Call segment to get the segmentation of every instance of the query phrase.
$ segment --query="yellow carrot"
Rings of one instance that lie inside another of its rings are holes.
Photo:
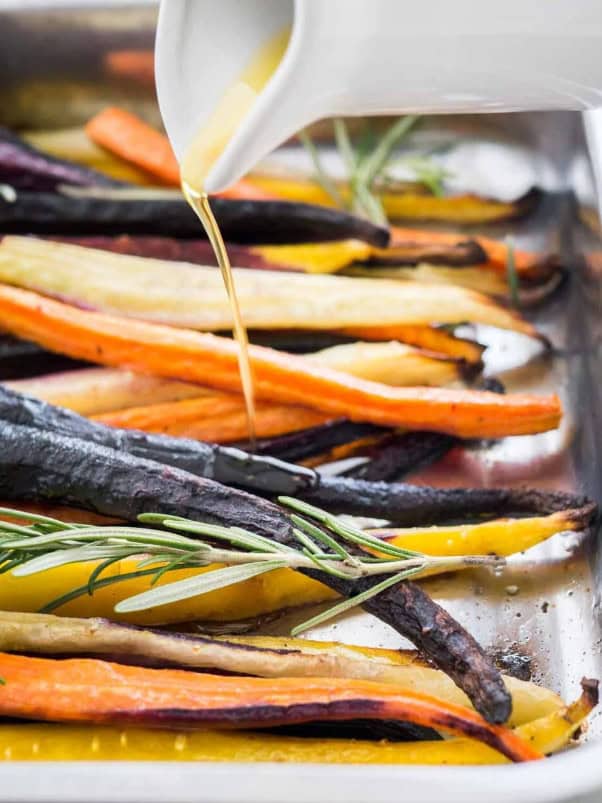
[[[443,527],[392,529],[378,529],[371,532],[404,549],[420,551],[433,556],[455,556],[474,554],[496,554],[500,556],[507,556],[527,550],[559,532],[581,530],[588,525],[589,508],[587,511],[573,510],[564,511],[541,517],[532,517],[521,519],[500,519],[478,524],[468,524]]]
[[[384,192],[378,196],[388,217],[393,220],[446,221],[463,224],[485,223],[506,220],[523,216],[531,207],[536,199],[534,195],[530,194],[515,201],[507,202],[470,194],[441,197],[411,189],[400,192]],[[288,200],[330,206],[334,204],[332,197],[314,181],[309,179],[272,175],[252,174],[248,179],[259,189]],[[339,189],[344,198],[350,197],[348,188],[340,185]]]
[[[360,718],[409,722],[457,735],[467,735],[490,746],[513,762],[539,760],[544,755],[513,731],[503,726],[491,724],[476,712],[409,689],[364,680],[333,678],[305,678],[302,684],[295,678],[262,678],[214,675],[178,670],[125,666],[92,659],[57,660],[0,653],[0,675],[5,683],[0,688],[0,715],[45,721],[99,723],[122,725],[134,721],[154,726],[189,727],[246,728],[321,720],[349,720]]]
[[[0,281],[70,301],[77,305],[102,312],[205,331],[225,330],[231,328],[231,314],[218,271],[211,267],[114,253],[70,244],[7,235],[0,243]],[[247,326],[253,329],[310,329],[329,330],[353,327],[479,323],[537,336],[534,326],[516,313],[481,294],[452,285],[425,285],[421,283],[238,268],[234,266],[234,275],[242,314]]]
[[[134,728],[122,729],[99,726],[90,726],[21,724],[0,726],[0,761],[132,761],[321,763],[325,764],[482,765],[506,763],[505,759],[492,749],[469,739],[388,743],[343,739],[305,738],[269,734],[208,731],[194,733]],[[582,699],[573,704],[516,730],[517,735],[530,742],[544,755],[556,752],[566,745],[591,711],[593,700]]]
[[[152,624],[191,621],[222,621],[246,619],[285,608],[326,601],[337,597],[332,590],[291,570],[284,569],[188,600],[128,615],[114,613],[114,606],[122,600],[148,589],[150,581],[148,577],[138,577],[97,589],[93,595],[84,594],[58,609],[60,614],[71,616],[100,616],[140,624]],[[527,549],[559,532],[585,529],[591,515],[591,508],[565,511],[547,516],[493,521],[483,524],[381,531],[381,535],[392,537],[392,542],[402,547],[437,556],[493,553],[508,556]],[[0,610],[34,612],[76,588],[85,587],[97,563],[86,563],[59,567],[45,571],[43,584],[35,576],[16,578],[9,572],[0,574]],[[26,505],[20,505],[22,509],[57,517],[62,520],[89,523],[111,523],[82,511]],[[108,578],[136,570],[137,561],[129,558],[107,568],[102,577]],[[162,577],[160,583],[183,578],[206,569],[194,570],[178,570]]]

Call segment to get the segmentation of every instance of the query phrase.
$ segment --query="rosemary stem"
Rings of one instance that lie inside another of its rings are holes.
[[[319,153],[310,135],[304,129],[297,134],[300,141],[307,151],[312,161],[316,180],[322,188],[339,208],[345,208],[345,202],[337,187],[323,167]]]
[[[356,167],[356,157],[350,139],[346,123],[342,118],[336,118],[333,122],[334,135],[336,144],[348,172],[352,175]]]
[[[342,569],[353,579],[415,569],[422,571],[450,571],[477,566],[499,566],[504,560],[494,556],[455,556],[451,557],[425,556],[399,560],[391,560],[381,563],[365,563],[360,560],[343,560],[334,555],[329,559],[324,561],[326,568],[331,565],[333,569]],[[274,560],[274,553],[246,553],[229,550],[213,549],[209,552],[202,552],[203,562],[209,560],[230,565],[235,565]],[[311,558],[299,553],[279,553],[277,557],[291,569],[315,568],[315,563]]]
[[[369,188],[378,174],[380,173],[389,159],[394,148],[409,132],[412,127],[416,124],[419,118],[416,116],[408,115],[397,120],[384,135],[375,149],[364,161],[358,170],[357,183]]]

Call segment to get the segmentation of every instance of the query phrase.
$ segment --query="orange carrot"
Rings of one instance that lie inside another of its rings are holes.
[[[258,399],[303,405],[332,415],[389,426],[438,431],[462,437],[500,437],[541,432],[557,427],[561,416],[561,406],[557,395],[545,397],[522,394],[499,395],[494,393],[460,389],[392,387],[350,376],[297,356],[253,345],[249,349]],[[14,287],[0,285],[0,320],[5,331],[35,342],[49,349],[75,358],[193,382],[228,391],[240,391],[236,343],[223,337],[91,312]]]
[[[454,734],[468,735],[489,745],[514,762],[541,759],[543,755],[507,727],[488,724],[482,717],[469,709],[388,684],[353,679],[329,678],[282,678],[231,677],[165,669],[161,670],[120,665],[98,660],[82,659],[56,660],[26,657],[2,653],[0,657],[0,676],[5,680],[0,689],[0,715],[45,721],[132,724],[160,727],[211,727],[233,729],[307,722],[316,720],[387,719],[410,722]]]
[[[154,51],[151,49],[146,49],[138,50],[132,49],[130,50],[115,50],[107,52],[104,58],[104,62],[107,72],[116,77],[121,79],[125,78],[149,86],[154,86]]]
[[[391,227],[391,245],[394,246],[396,242],[404,243],[408,241],[420,244],[437,242],[448,245],[454,245],[467,240],[466,234],[396,227]],[[536,279],[547,275],[553,268],[552,262],[547,260],[538,253],[534,253],[514,248],[515,267],[518,274],[528,278]],[[483,248],[489,260],[485,265],[505,274],[507,267],[508,248],[506,243],[488,237],[471,235],[474,240]]]
[[[267,200],[274,199],[274,196],[256,187],[249,181],[245,179],[241,179],[228,188],[216,194],[218,197],[243,200]]]
[[[93,416],[94,420],[116,427],[191,438],[218,443],[229,443],[244,440],[248,437],[248,422],[243,397],[239,394],[229,394],[211,391],[208,396],[149,405],[100,414]],[[256,406],[255,429],[258,438],[273,437],[321,424],[333,416],[303,407],[265,402],[258,402]]]
[[[178,163],[167,137],[130,112],[114,107],[108,107],[91,119],[85,127],[86,133],[95,143],[118,156],[152,174],[164,184],[180,186],[180,172]]]
[[[180,168],[168,138],[132,113],[116,107],[108,107],[91,119],[85,127],[87,135],[98,145],[152,175],[162,183],[171,186],[180,186]],[[248,180],[242,180],[218,195],[222,197],[237,199],[252,199],[259,200],[273,198],[270,194],[254,186]]]
[[[464,361],[475,366],[481,364],[484,347],[477,342],[457,337],[446,330],[426,325],[392,325],[364,327],[356,327],[344,329],[341,333],[361,340],[376,341],[383,341],[398,340],[426,351]]]

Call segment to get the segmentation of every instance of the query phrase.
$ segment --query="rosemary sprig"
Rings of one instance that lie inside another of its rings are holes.
[[[64,524],[57,520],[2,508],[0,514],[14,521],[4,522],[0,535],[0,572],[10,569],[15,577],[24,577],[69,564],[97,561],[86,584],[72,590],[45,606],[44,611],[48,612],[78,597],[115,583],[142,577],[150,578],[150,589],[119,602],[115,609],[119,613],[147,610],[214,591],[278,569],[315,569],[348,581],[369,577],[385,577],[369,589],[348,599],[298,627],[299,632],[360,604],[400,581],[432,570],[449,571],[477,565],[499,566],[504,562],[490,556],[464,557],[435,557],[403,549],[382,541],[320,509],[290,497],[280,497],[279,502],[292,510],[291,519],[298,547],[278,543],[239,527],[225,527],[157,513],[142,514],[139,519],[141,527]],[[158,581],[171,571],[191,568],[207,568],[187,578],[159,585]],[[122,559],[136,559],[136,568],[130,572],[105,576],[106,570]],[[29,518],[34,521],[30,524],[16,524]]]
[[[376,147],[357,167],[357,182],[369,188],[387,165],[395,149],[408,134],[418,121],[418,116],[409,115],[400,118],[392,124],[382,137]]]
[[[448,170],[425,156],[414,156],[400,159],[390,163],[389,169],[399,165],[409,169],[413,174],[416,181],[424,186],[436,197],[442,197],[444,193],[445,180],[451,178],[453,174]],[[387,179],[391,180],[388,175]]]
[[[326,610],[294,627],[291,631],[291,636],[296,636],[306,631],[348,611],[362,604],[380,593],[397,584],[418,574],[421,569],[409,569],[400,572],[389,577],[365,591],[355,596],[346,599],[341,603],[331,606]]]
[[[398,119],[384,132],[380,139],[376,139],[371,128],[366,128],[366,134],[354,151],[345,121],[339,117],[333,121],[334,139],[348,175],[348,194],[344,194],[323,166],[318,149],[306,130],[297,135],[311,158],[316,179],[337,206],[361,214],[379,225],[387,225],[386,215],[375,187],[386,179],[386,171],[397,148],[419,121],[420,117],[409,115]],[[425,157],[416,157],[413,162],[417,180],[437,194],[443,191],[444,172]]]
[[[316,180],[322,188],[331,198],[336,205],[341,208],[345,208],[344,200],[335,183],[323,167],[319,152],[309,133],[303,129],[297,135],[302,144],[310,156],[314,170],[314,175]]]

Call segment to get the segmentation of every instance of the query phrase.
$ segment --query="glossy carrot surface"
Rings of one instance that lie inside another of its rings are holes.
[[[332,678],[306,678],[301,685],[297,678],[253,678],[200,674],[179,670],[159,670],[120,665],[92,659],[52,660],[19,656],[0,653],[0,674],[5,682],[0,688],[0,715],[45,721],[151,725],[156,727],[205,726],[233,729],[322,720],[342,721],[357,718],[390,719],[411,722],[455,734],[468,735],[487,744],[515,762],[540,759],[542,754],[506,727],[489,724],[473,711],[412,691],[367,681]]]
[[[525,394],[502,395],[481,391],[434,388],[395,388],[357,378],[322,366],[300,357],[253,345],[249,351],[254,373],[256,398],[306,406],[337,416],[384,425],[444,432],[462,437],[499,437],[540,432],[556,428],[561,418],[561,406],[557,395],[544,397]],[[223,337],[90,312],[23,290],[0,285],[0,315],[4,328],[11,333],[38,343],[51,350],[81,359],[199,383],[223,390],[240,391],[236,343]]]

